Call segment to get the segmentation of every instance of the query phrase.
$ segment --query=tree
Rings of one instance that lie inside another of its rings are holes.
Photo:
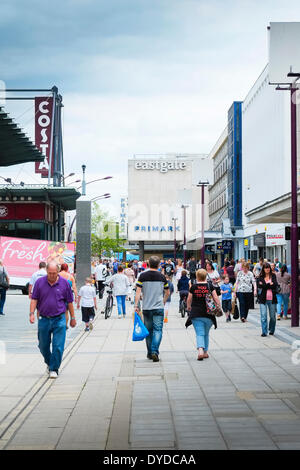
[[[91,234],[91,251],[93,256],[111,256],[117,252],[124,252],[125,250],[123,246],[125,240],[119,239],[119,226],[114,217],[110,216],[108,212],[100,208],[97,202],[93,202],[92,207]]]

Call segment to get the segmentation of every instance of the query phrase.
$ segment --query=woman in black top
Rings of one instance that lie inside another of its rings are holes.
[[[190,287],[187,303],[187,310],[190,311],[188,319],[186,323],[186,328],[193,323],[196,335],[198,354],[198,360],[202,360],[209,357],[208,353],[209,337],[209,332],[212,325],[214,324],[215,328],[217,327],[216,319],[214,315],[207,313],[206,298],[207,294],[211,293],[214,301],[216,305],[220,306],[220,301],[212,284],[207,282],[207,270],[201,269],[196,272],[196,280],[197,282]]]
[[[268,328],[267,309],[269,310],[269,315],[270,319],[269,324],[269,334],[272,335],[274,334],[276,323],[276,309],[277,299],[276,292],[278,288],[278,284],[277,279],[275,274],[271,272],[271,267],[269,263],[264,263],[262,267],[261,273],[257,281],[258,293],[258,301],[260,305],[261,322],[262,332],[261,336],[266,337],[268,332]]]

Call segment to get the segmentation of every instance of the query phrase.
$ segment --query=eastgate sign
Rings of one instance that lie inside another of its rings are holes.
[[[139,161],[135,162],[135,169],[140,170],[158,170],[162,173],[166,173],[170,170],[183,170],[187,167],[185,162],[181,162],[177,160],[173,160],[165,161],[161,160],[157,160],[155,161]]]

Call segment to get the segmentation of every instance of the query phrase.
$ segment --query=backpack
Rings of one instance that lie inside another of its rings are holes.
[[[3,268],[0,272],[0,288],[8,289],[9,285],[7,281],[7,277],[6,273],[4,269]]]

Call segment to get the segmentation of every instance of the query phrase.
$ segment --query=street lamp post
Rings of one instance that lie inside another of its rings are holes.
[[[176,265],[176,221],[179,219],[173,217],[172,219],[174,226],[174,262]]]
[[[113,178],[112,176],[106,176],[106,177],[93,180],[88,182],[82,181],[82,185],[75,189],[80,189],[87,185],[88,184],[90,184],[98,181],[105,180]],[[81,166],[84,167],[85,167],[85,165]]]
[[[201,268],[204,268],[205,262],[205,248],[204,229],[204,192],[205,186],[209,185],[209,181],[199,181],[198,185],[196,186],[201,187],[201,204],[202,208],[201,213],[201,245],[202,243],[201,252]]]
[[[181,207],[183,208],[183,228],[184,232],[183,247],[183,259],[184,269],[186,269],[186,210],[187,206],[183,204]]]

